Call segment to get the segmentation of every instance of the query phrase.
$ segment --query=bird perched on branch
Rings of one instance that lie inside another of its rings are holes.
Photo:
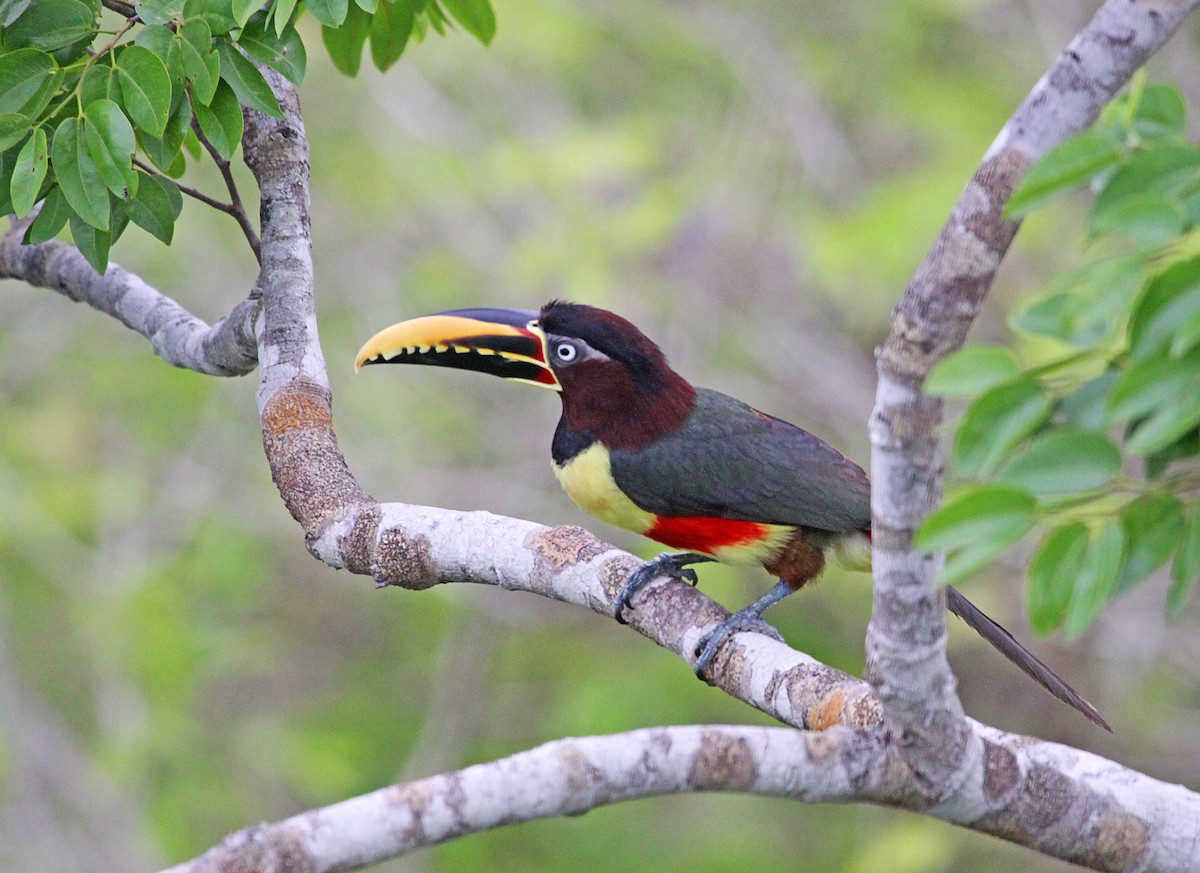
[[[463,309],[413,319],[388,327],[369,340],[358,353],[355,366],[385,363],[425,364],[478,371],[559,391],[563,412],[552,442],[553,471],[569,495],[585,512],[684,552],[662,554],[633,573],[616,599],[613,612],[619,622],[633,595],[654,577],[668,575],[696,583],[690,565],[706,561],[762,566],[779,580],[767,593],[704,636],[697,644],[695,670],[702,677],[723,644],[736,632],[755,631],[779,636],[760,616],[766,609],[819,575],[830,557],[853,569],[870,570],[870,485],[864,470],[816,436],[721,393],[693,386],[670,367],[659,347],[626,319],[596,307],[553,301],[539,311],[511,309]],[[1096,709],[954,588],[946,587],[947,607],[1048,691],[1102,727],[1110,729]]]

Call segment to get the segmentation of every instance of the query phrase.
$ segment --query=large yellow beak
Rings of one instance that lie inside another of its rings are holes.
[[[562,389],[548,362],[546,336],[537,323],[537,310],[493,309],[463,309],[415,318],[388,327],[371,338],[358,352],[355,362],[356,371],[364,365],[386,363],[403,363],[450,367],[477,371],[556,390]]]

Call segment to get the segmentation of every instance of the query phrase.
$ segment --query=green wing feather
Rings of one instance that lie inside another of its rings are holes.
[[[868,529],[871,523],[869,482],[863,470],[827,443],[800,428],[760,412],[732,397],[707,389],[698,389],[695,408],[683,426],[645,449],[611,451],[612,473],[619,488],[643,509],[665,517],[697,515],[737,520],[802,526],[836,532]]]

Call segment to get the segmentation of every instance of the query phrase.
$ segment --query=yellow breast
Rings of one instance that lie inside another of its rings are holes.
[[[557,479],[574,502],[584,511],[612,525],[639,533],[644,533],[652,527],[656,516],[639,507],[619,490],[612,475],[609,453],[600,443],[595,443],[562,465],[554,464],[554,471]]]

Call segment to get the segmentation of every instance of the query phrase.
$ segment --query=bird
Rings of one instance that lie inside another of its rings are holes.
[[[554,474],[579,508],[611,525],[638,533],[678,551],[662,553],[633,572],[614,600],[614,617],[622,623],[636,593],[655,577],[670,576],[696,584],[695,564],[711,561],[744,566],[761,566],[778,580],[770,590],[702,637],[696,645],[694,671],[703,679],[724,642],[742,631],[780,635],[761,618],[765,610],[819,576],[831,558],[849,569],[869,571],[871,552],[870,482],[863,468],[816,435],[720,392],[695,386],[671,368],[661,348],[624,317],[591,305],[553,300],[539,310],[492,308],[457,309],[402,321],[374,334],[356,355],[355,368],[378,364],[419,364],[477,371],[558,391],[563,409],[551,445]],[[1108,731],[1112,730],[1097,709],[956,589],[946,585],[947,608],[1050,693]]]

